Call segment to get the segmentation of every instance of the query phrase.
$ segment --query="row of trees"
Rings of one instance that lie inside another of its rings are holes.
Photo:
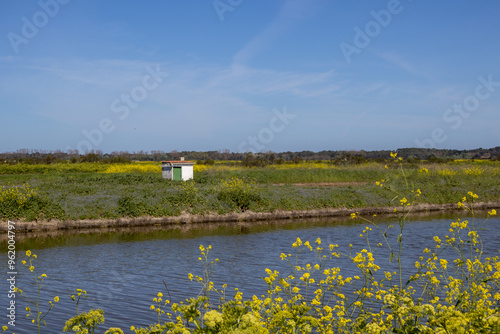
[[[0,153],[0,163],[50,164],[57,162],[68,162],[72,163],[87,162],[116,163],[126,163],[132,161],[149,161],[178,160],[182,157],[202,163],[210,164],[211,162],[223,160],[243,161],[246,166],[260,166],[270,164],[280,164],[288,161],[299,162],[306,160],[317,160],[330,161],[337,164],[353,164],[362,163],[368,160],[373,161],[386,161],[390,154],[390,150],[370,151],[326,151],[314,152],[310,151],[290,152],[292,151],[278,153],[269,151],[265,153],[234,153],[226,149],[215,151],[173,151],[169,152],[159,151],[139,151],[135,152],[121,151],[106,153],[99,151],[93,151],[82,154],[75,150],[71,150],[67,152],[57,151],[50,151],[21,149],[14,152]],[[490,149],[458,150],[411,148],[404,148],[396,150],[397,154],[413,163],[423,160],[434,162],[443,162],[453,159],[483,159],[500,160],[500,146]]]

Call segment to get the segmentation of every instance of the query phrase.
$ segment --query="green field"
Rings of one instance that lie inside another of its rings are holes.
[[[60,219],[98,219],[146,216],[177,216],[184,212],[195,214],[242,212],[248,210],[259,212],[270,212],[278,210],[305,210],[327,208],[350,208],[392,206],[400,203],[392,201],[396,194],[410,196],[410,190],[420,189],[422,194],[415,203],[443,204],[459,202],[469,190],[477,193],[481,202],[500,201],[500,161],[457,161],[444,164],[414,164],[393,162],[387,166],[382,163],[370,163],[342,166],[319,162],[277,165],[262,167],[244,167],[234,163],[217,163],[213,166],[195,165],[194,181],[178,182],[162,179],[158,162],[119,164],[82,163],[78,164],[61,163],[46,165],[0,165],[0,216],[2,220],[12,219],[37,220]],[[376,185],[384,179],[383,186]]]

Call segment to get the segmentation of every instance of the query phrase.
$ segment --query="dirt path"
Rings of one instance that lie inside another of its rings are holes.
[[[316,183],[292,183],[291,185],[297,186],[312,187],[337,187],[356,186],[360,186],[368,184],[368,182],[320,182]],[[272,185],[275,185],[280,186],[287,185],[284,183],[279,183],[275,184]]]

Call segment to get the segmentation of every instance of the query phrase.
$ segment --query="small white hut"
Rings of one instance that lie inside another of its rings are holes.
[[[162,161],[162,177],[166,179],[177,181],[185,181],[193,179],[193,165],[196,163],[192,161],[186,161],[182,157],[181,160],[175,161]]]

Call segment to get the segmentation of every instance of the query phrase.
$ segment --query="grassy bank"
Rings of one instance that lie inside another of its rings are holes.
[[[279,210],[305,210],[327,208],[354,208],[394,205],[395,189],[405,189],[405,182],[397,163],[390,165],[371,163],[347,166],[338,166],[325,162],[318,162],[278,165],[256,168],[243,167],[233,163],[221,163],[211,166],[195,164],[195,181],[176,182],[161,179],[159,163],[153,162],[124,164],[101,164],[97,163],[34,165],[0,165],[0,216],[1,220],[12,219],[36,220],[59,219],[94,219],[148,216],[158,217],[179,215],[184,212],[196,214],[216,213],[220,214],[250,210],[257,212],[267,212]],[[458,202],[464,194],[471,190],[480,195],[479,201],[500,201],[500,162],[459,161],[445,164],[404,164],[406,180],[422,190],[421,203],[438,204]]]

